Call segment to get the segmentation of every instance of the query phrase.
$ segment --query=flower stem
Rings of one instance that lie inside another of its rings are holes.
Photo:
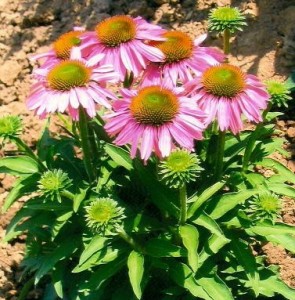
[[[221,179],[223,170],[223,164],[224,152],[225,140],[225,136],[226,132],[224,131],[219,131],[218,139],[217,144],[217,148],[215,164],[215,177],[216,181],[219,181]]]
[[[230,52],[230,33],[229,29],[225,29],[223,35],[223,49],[225,56],[226,54],[225,63],[229,62],[228,61],[228,57],[227,56]]]
[[[179,223],[180,225],[184,225],[187,219],[187,195],[186,186],[185,184],[179,189],[180,203],[180,218]]]
[[[67,198],[71,200],[74,200],[75,196],[74,194],[66,190],[64,190],[60,192],[61,196],[65,196],[63,197]]]
[[[118,235],[134,249],[141,253],[144,253],[144,251],[142,247],[130,236],[124,231],[126,230],[121,229],[118,233]]]
[[[44,164],[40,159],[33,151],[30,147],[23,142],[20,138],[16,137],[14,137],[13,140],[15,142],[19,149],[25,151],[28,156],[35,160],[38,164],[41,171],[43,172],[47,170],[46,166]]]
[[[83,159],[86,171],[89,178],[90,183],[92,183],[95,179],[95,173],[92,162],[92,156],[90,143],[89,139],[89,135],[88,122],[86,114],[84,108],[80,107],[79,110],[79,127],[80,131],[81,143],[83,154]]]

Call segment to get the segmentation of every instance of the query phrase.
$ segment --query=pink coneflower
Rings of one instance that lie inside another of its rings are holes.
[[[86,62],[81,56],[80,49],[76,48],[71,51],[70,59],[66,60],[60,61],[50,69],[44,68],[40,68],[33,71],[38,77],[38,82],[33,85],[32,89],[27,101],[27,105],[30,110],[35,110],[36,114],[43,118],[49,113],[57,112],[64,112],[67,110],[74,120],[78,118],[78,109],[80,105],[85,109],[90,117],[96,116],[96,103],[111,109],[111,106],[106,98],[117,99],[113,94],[103,87],[107,82],[118,81],[118,75],[113,72],[112,66],[108,65],[97,66],[98,62],[102,59],[102,54],[93,57]]]
[[[81,41],[80,36],[84,31],[84,27],[74,27],[72,31],[62,34],[58,39],[54,41],[52,45],[52,49],[46,52],[40,54],[34,55],[30,57],[31,60],[35,60],[44,59],[42,64],[42,68],[50,68],[58,62],[62,60],[66,60],[70,58],[70,54],[73,47],[77,47],[81,45]]]
[[[167,81],[168,80],[175,86],[178,80],[182,81],[184,83],[193,79],[193,75],[199,75],[209,66],[220,63],[224,59],[224,55],[219,51],[211,47],[204,47],[198,46],[204,41],[207,36],[206,34],[202,35],[193,41],[188,34],[178,31],[168,31],[162,35],[167,40],[153,42],[149,43],[162,51],[165,55],[165,59],[163,63],[151,63],[147,68],[142,81],[142,86],[150,85],[156,78],[163,78]]]
[[[162,61],[164,57],[163,53],[158,49],[146,44],[144,41],[149,40],[163,40],[162,34],[164,30],[158,26],[150,24],[140,17],[134,18],[127,16],[115,16],[106,19],[97,25],[94,32],[87,32],[82,35],[83,42],[82,49],[88,49],[92,53],[91,56],[100,53],[104,53],[105,57],[103,58],[102,63],[114,65],[114,69],[119,73],[121,82],[123,81],[127,71],[133,72],[135,77],[137,77],[149,61],[158,62]]]
[[[105,127],[106,131],[112,136],[118,135],[114,142],[119,145],[131,144],[131,158],[136,157],[138,144],[140,147],[141,158],[146,161],[151,155],[153,151],[160,157],[165,157],[169,155],[175,143],[184,148],[192,151],[194,144],[194,139],[202,139],[202,132],[204,129],[203,121],[206,116],[203,112],[198,109],[193,98],[188,98],[182,95],[179,90],[161,86],[151,86],[136,90],[121,89],[123,99],[115,101],[113,105],[114,113],[105,117],[110,120]]]
[[[219,128],[222,132],[229,129],[235,134],[243,129],[243,123],[240,115],[244,114],[249,121],[253,121],[257,123],[263,120],[259,111],[266,108],[269,97],[265,87],[256,76],[243,73],[239,67],[227,64],[221,64],[209,68],[199,77],[188,83],[185,87],[188,94],[196,96],[198,106],[208,114],[207,124],[211,123],[215,119],[217,119]]]

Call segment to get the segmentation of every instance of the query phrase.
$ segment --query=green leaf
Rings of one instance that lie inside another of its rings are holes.
[[[199,243],[199,234],[197,230],[194,226],[187,224],[179,227],[179,232],[182,239],[183,245],[184,245],[188,252],[188,262],[193,271],[196,272],[198,268],[198,255],[197,251]]]
[[[89,186],[84,188],[79,187],[78,190],[78,191],[75,195],[73,202],[73,211],[76,212],[79,210],[80,205],[85,198],[87,194],[87,192],[89,188]]]
[[[43,258],[43,261],[40,267],[37,271],[35,275],[35,284],[37,284],[43,276],[47,274],[58,262],[72,255],[78,248],[79,240],[75,238],[71,237],[70,238],[63,240],[61,245],[58,246],[54,251],[47,255]]]
[[[224,237],[217,235],[212,234],[206,241],[200,254],[199,255],[199,265],[201,265],[210,257],[215,254],[224,246],[228,243],[230,242],[230,240]]]
[[[91,290],[98,290],[104,282],[121,270],[122,268],[126,263],[126,258],[125,256],[121,256],[115,260],[105,265],[100,265],[89,279],[89,281],[84,284],[80,285],[80,290],[88,289]]]
[[[277,173],[284,177],[284,182],[290,182],[294,184],[295,184],[295,174],[281,163],[271,158],[265,158],[260,162],[256,164],[258,165],[275,170]]]
[[[157,238],[149,240],[146,244],[146,251],[150,256],[157,257],[181,257],[186,256],[184,249],[171,243],[170,241],[162,239],[155,239]]]
[[[249,280],[250,285],[254,292],[256,296],[256,298],[259,294],[259,276],[254,255],[253,256],[252,251],[247,244],[243,241],[242,240],[233,238],[230,245],[237,260],[242,267],[243,267],[247,277]]]
[[[228,193],[218,197],[211,202],[214,202],[214,206],[210,213],[208,214],[214,219],[218,219],[235,207],[239,204],[241,204],[246,200],[252,196],[260,192],[256,189],[252,189],[250,190],[245,190],[238,192],[232,193]]]
[[[182,263],[176,262],[172,262],[169,269],[169,274],[172,279],[180,286],[188,290],[195,297],[207,300],[212,300],[212,299],[206,292],[201,285],[199,285],[195,279],[193,274],[190,268],[186,265]]]
[[[68,211],[60,215],[52,225],[51,228],[52,238],[54,241],[54,239],[58,234],[65,224],[66,224],[73,214],[73,211]]]
[[[106,152],[118,165],[123,167],[129,170],[133,169],[132,160],[129,153],[125,150],[119,147],[115,146],[111,144],[106,144],[105,146],[105,150]]]
[[[198,277],[201,277],[195,281],[207,292],[207,293],[212,299],[216,299],[216,300],[220,299],[225,300],[234,300],[234,298],[229,288],[221,279],[217,274],[207,275],[203,274],[205,275],[199,274],[202,275]]]
[[[275,193],[281,195],[293,198],[295,198],[295,189],[292,187],[286,184],[278,183],[267,183],[268,189]]]
[[[14,175],[34,174],[38,172],[39,172],[38,163],[34,160],[31,158],[27,156],[13,156],[11,157],[5,157],[0,159],[0,173],[6,173]]]
[[[62,299],[64,298],[63,291],[63,286],[64,278],[66,267],[66,261],[64,260],[56,264],[56,265],[52,273],[52,280],[55,291],[59,298],[60,297]]]
[[[80,266],[84,263],[94,254],[107,247],[110,243],[110,239],[103,237],[99,235],[97,235],[93,237],[89,243],[85,248],[80,257],[79,263],[79,267]]]
[[[271,223],[266,222],[262,222],[257,224],[246,229],[247,234],[255,234],[263,236],[272,235],[290,234],[295,235],[295,226],[289,225],[282,223],[277,223],[274,225]]]
[[[32,175],[20,178],[16,180],[13,187],[6,198],[4,205],[3,203],[2,211],[3,213],[7,211],[13,203],[21,197],[30,192],[34,191],[36,188],[37,182],[40,177],[39,175],[35,174]]]
[[[142,295],[141,282],[143,277],[144,269],[144,256],[140,253],[137,252],[133,250],[130,254],[127,261],[128,271],[130,282],[135,295],[136,295],[137,299],[141,299]]]
[[[277,234],[275,235],[267,235],[265,236],[266,240],[275,244],[278,244],[283,246],[284,248],[293,253],[295,253],[295,239],[294,235],[286,234]]]
[[[269,274],[269,273],[273,273],[268,270],[263,270],[268,273],[267,275],[269,275],[265,278],[262,278],[259,283],[261,292],[270,292],[282,295],[285,299],[294,300],[295,298],[295,289],[292,288],[287,285],[279,279],[278,279],[276,275],[272,274]],[[276,299],[281,299],[279,298],[273,297]]]
[[[188,210],[188,218],[191,218],[201,205],[205,202],[221,189],[225,184],[224,180],[220,182],[218,182],[208,188],[204,191],[203,191],[201,195],[198,196],[196,195],[190,198],[189,197],[189,202],[194,202],[190,208]]]
[[[217,222],[204,212],[203,212],[197,216],[196,217],[195,219],[191,220],[194,223],[203,227],[207,229],[212,233],[218,236],[225,238],[223,231],[222,231]]]

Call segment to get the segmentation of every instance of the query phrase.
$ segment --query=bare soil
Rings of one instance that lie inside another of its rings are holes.
[[[207,19],[209,11],[218,5],[226,5],[230,4],[241,9],[247,17],[248,25],[243,32],[232,38],[232,45],[230,62],[239,66],[244,70],[256,75],[262,80],[273,79],[284,81],[295,67],[295,0],[195,0],[76,0],[0,0],[0,116],[7,114],[17,114],[23,117],[24,125],[23,138],[30,146],[34,147],[45,121],[41,121],[26,109],[25,102],[30,86],[31,79],[30,74],[34,66],[29,60],[30,55],[46,51],[54,40],[61,34],[71,30],[73,26],[77,25],[92,29],[97,22],[111,15],[121,14],[140,15],[156,24],[160,24],[168,29],[178,29],[188,33],[193,37],[207,31]],[[11,244],[0,243],[0,300],[8,300],[17,299],[20,285],[19,281],[20,271],[18,267],[24,253],[24,240],[21,238]],[[271,244],[266,244],[263,248],[270,263],[279,265],[283,280],[288,284],[295,287],[295,258],[281,248]],[[286,146],[292,153],[292,159],[288,160],[279,158],[286,166],[295,172],[295,123],[293,111],[287,111],[286,117],[279,121],[277,127],[290,143]],[[285,199],[282,214],[283,221],[289,224],[295,224],[295,208],[294,199]],[[5,214],[0,216],[0,239],[4,236],[6,227],[9,222],[22,203],[17,203]],[[0,208],[14,180],[12,177],[0,174]],[[221,40],[218,35],[210,33],[205,44],[221,48]],[[27,299],[38,299],[40,293],[35,290],[30,293]],[[4,155],[1,149],[0,156]]]

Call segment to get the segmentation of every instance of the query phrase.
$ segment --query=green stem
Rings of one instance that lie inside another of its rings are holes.
[[[184,225],[186,223],[187,217],[187,195],[186,186],[185,184],[179,189],[180,203],[180,218],[179,223],[180,225]]]
[[[266,117],[272,106],[272,105],[270,102],[266,110],[263,112],[262,117],[262,122],[258,124],[253,132],[250,137],[245,149],[243,160],[242,169],[243,174],[245,174],[248,168],[250,159],[256,142],[259,135],[259,132],[265,123],[266,119]]]
[[[225,138],[226,132],[224,131],[219,131],[218,139],[217,144],[217,149],[215,165],[215,177],[216,181],[219,181],[221,179],[223,171],[223,164],[224,154]]]
[[[230,31],[227,29],[225,29],[223,35],[223,50],[225,55],[227,56],[230,52]],[[228,58],[226,56],[225,60],[226,64],[228,62]]]
[[[28,145],[25,144],[20,138],[16,137],[14,137],[13,140],[21,151],[22,150],[27,153],[26,154],[37,162],[41,171],[43,172],[47,170],[46,166],[43,163],[39,158]]]
[[[79,125],[81,141],[81,145],[83,153],[83,159],[86,171],[89,178],[90,183],[92,183],[95,179],[95,172],[92,163],[92,156],[90,143],[89,139],[89,135],[88,122],[86,114],[84,108],[80,107],[79,110]]]
[[[60,195],[65,197],[66,198],[71,199],[69,200],[74,200],[75,196],[74,194],[66,190],[64,190],[60,192]]]
[[[143,247],[141,246],[130,236],[122,229],[118,232],[118,235],[134,249],[141,253],[144,253]]]

